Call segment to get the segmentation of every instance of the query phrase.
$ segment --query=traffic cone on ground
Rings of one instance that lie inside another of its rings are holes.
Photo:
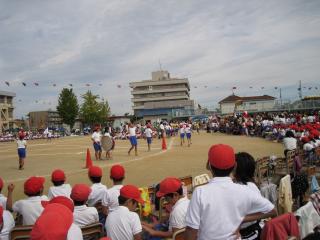
[[[167,147],[165,137],[163,137],[162,140],[162,150],[167,150]]]
[[[86,160],[86,164],[85,168],[90,168],[92,165],[93,167],[93,165],[90,152],[89,148],[87,148]]]

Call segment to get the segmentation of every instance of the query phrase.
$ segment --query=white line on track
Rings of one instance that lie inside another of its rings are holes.
[[[167,150],[160,151],[146,156],[140,157],[135,158],[131,160],[119,162],[114,162],[107,164],[99,167],[104,168],[110,167],[116,164],[126,165],[128,163],[139,161],[141,161],[147,158],[160,155],[165,153],[171,149],[173,145],[174,137],[172,137],[168,145]],[[85,167],[84,169],[80,169],[75,171],[64,172],[68,175],[69,173],[70,175],[83,172],[87,172],[88,171]],[[22,178],[7,180],[4,181],[6,182],[11,182],[24,181],[28,179],[28,177],[26,178]],[[43,177],[50,177],[51,175],[52,174],[48,174],[44,175],[40,175]]]

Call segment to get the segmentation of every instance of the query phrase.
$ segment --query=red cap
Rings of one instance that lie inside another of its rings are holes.
[[[0,226],[3,222],[3,212],[4,210],[2,206],[0,206]]]
[[[306,143],[310,141],[308,137],[304,137],[300,139],[302,140],[301,141],[304,143]]]
[[[222,144],[218,144],[216,145],[212,145],[208,153],[208,160],[211,166],[212,166],[218,169],[228,169],[234,167],[235,163],[235,156],[233,148],[231,146]]]
[[[0,190],[3,188],[4,184],[4,183],[1,177],[0,178]]]
[[[45,208],[40,216],[35,223],[32,229],[31,234],[31,240],[63,240],[67,239],[69,229],[73,222],[73,215],[71,211],[66,207],[60,204],[53,203],[55,204],[50,204]]]
[[[58,182],[59,181],[65,181],[66,179],[64,171],[59,169],[57,169],[53,171],[51,177],[52,181]]]
[[[96,166],[91,166],[93,167],[90,167],[88,171],[88,175],[91,177],[102,177],[102,169],[100,167]]]
[[[74,204],[72,200],[64,196],[58,196],[56,197],[55,197],[49,201],[41,201],[42,206],[45,208],[47,205],[55,203],[64,205],[65,206],[69,208],[72,213],[74,210]]]
[[[133,199],[142,204],[145,202],[143,201],[145,200],[141,199],[141,194],[139,190],[136,186],[132,185],[124,185],[120,190],[120,195],[128,199]]]
[[[72,200],[81,202],[86,201],[87,201],[89,196],[91,192],[91,188],[85,184],[77,184],[72,188],[71,195],[72,196],[70,196]]]
[[[169,178],[165,178],[160,184],[160,188],[158,192],[156,193],[157,197],[161,197],[170,193],[174,193],[175,192],[180,188],[182,184],[180,180],[176,178],[172,177],[167,177]]]
[[[313,136],[318,137],[319,137],[320,134],[318,130],[312,130],[311,133]]]
[[[111,238],[107,237],[103,237],[103,238],[98,239],[100,240],[111,240]]]
[[[28,194],[35,194],[39,192],[40,192],[41,189],[43,189],[45,180],[45,178],[41,177],[37,177],[33,176],[26,180],[24,184],[24,192]]]
[[[125,173],[125,168],[124,170],[123,166],[119,165],[113,165],[110,170],[110,177],[117,180],[118,179],[120,179],[124,177]]]

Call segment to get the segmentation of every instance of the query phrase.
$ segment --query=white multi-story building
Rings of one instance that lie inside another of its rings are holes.
[[[233,94],[225,98],[219,102],[221,114],[230,114],[232,113],[241,111],[256,112],[272,110],[274,108],[275,104],[275,99],[277,98],[268,95],[258,96],[240,97],[236,95]]]
[[[133,106],[132,106],[135,116],[142,117],[146,120],[171,119],[172,117],[190,115],[194,114],[195,104],[194,100],[190,100],[190,85],[187,78],[171,78],[168,71],[157,71],[152,73],[152,79],[134,82],[130,82],[130,87],[132,88],[131,93],[133,97],[132,99]]]
[[[14,108],[13,103],[13,99],[16,95],[16,94],[11,92],[3,91],[0,90],[0,133],[7,129],[15,127],[14,126],[13,112]]]

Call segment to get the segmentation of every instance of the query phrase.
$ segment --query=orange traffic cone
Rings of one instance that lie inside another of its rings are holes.
[[[93,165],[90,152],[89,148],[87,148],[86,160],[86,164],[85,168],[90,168],[92,165],[93,167]]]
[[[167,150],[167,147],[165,137],[163,137],[162,140],[162,150]]]

